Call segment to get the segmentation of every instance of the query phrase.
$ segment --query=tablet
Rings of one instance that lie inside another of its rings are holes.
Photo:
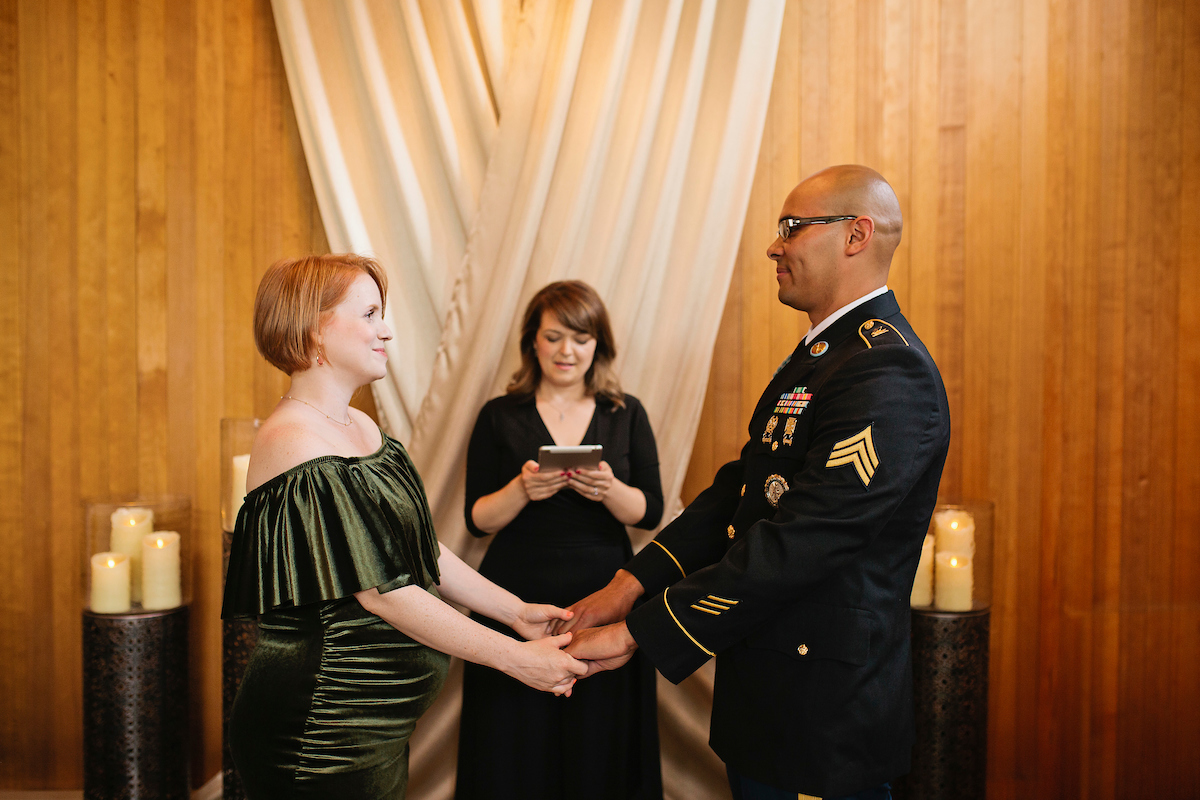
[[[603,445],[581,445],[579,446],[543,446],[539,448],[539,455],[538,462],[540,471],[551,470],[597,469],[603,455]]]

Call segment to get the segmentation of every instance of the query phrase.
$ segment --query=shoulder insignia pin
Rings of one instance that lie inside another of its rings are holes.
[[[868,487],[879,464],[879,459],[873,444],[872,427],[869,425],[862,431],[834,445],[826,465],[830,469],[845,465],[853,465],[865,488]]]
[[[788,484],[782,476],[777,474],[771,474],[766,480],[764,489],[766,498],[772,507],[778,507],[778,503],[780,498],[789,488]]]
[[[827,342],[823,341],[818,341],[812,345],[809,351],[810,356],[817,357],[821,356],[828,350],[829,346]]]
[[[859,332],[859,336],[868,348],[872,347],[872,340],[889,333],[894,333],[906,346],[909,344],[903,334],[894,326],[882,320],[874,319],[866,321],[860,325]]]

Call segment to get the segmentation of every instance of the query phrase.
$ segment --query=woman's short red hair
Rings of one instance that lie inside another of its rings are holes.
[[[254,310],[254,335],[257,348],[267,361],[289,375],[310,368],[321,323],[325,315],[343,299],[350,286],[360,273],[368,274],[378,286],[383,307],[387,300],[387,277],[381,265],[371,258],[354,254],[325,254],[278,261],[266,271],[258,288]]]

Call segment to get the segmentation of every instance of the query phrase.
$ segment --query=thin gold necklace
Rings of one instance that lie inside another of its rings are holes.
[[[552,402],[549,399],[543,398],[537,401],[537,402],[546,404],[559,413],[559,422],[564,421],[566,412],[563,411],[561,407]]]
[[[348,413],[347,417],[347,421],[343,422],[330,416],[315,406],[308,402],[290,395],[281,396],[281,399],[291,399],[302,403],[317,411],[330,420],[345,427],[349,426],[354,422]]]

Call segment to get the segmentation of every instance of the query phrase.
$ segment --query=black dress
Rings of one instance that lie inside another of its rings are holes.
[[[301,798],[352,800],[403,799],[408,775],[408,742],[418,717],[429,707],[444,682],[450,657],[416,642],[361,607],[353,592],[375,587],[384,592],[414,583],[436,594],[439,551],[421,481],[401,444],[386,436],[378,452],[362,457],[325,456],[303,463],[249,492],[238,518],[231,549],[222,617],[259,616],[259,638],[234,701],[229,728],[230,750],[250,800]]]
[[[536,691],[497,671],[466,663],[458,761],[456,800],[568,800],[660,800],[662,796],[654,668],[638,653],[625,667],[577,682],[570,699]],[[625,527],[602,505],[565,488],[549,499],[529,503],[494,539],[478,571],[528,602],[552,603],[564,607],[605,586],[633,554]],[[473,524],[471,511],[476,499],[499,490],[519,473],[525,461],[537,459],[538,447],[554,443],[531,397],[502,396],[487,403],[479,414],[469,446],[466,482],[466,521],[473,535],[486,535]],[[597,397],[596,410],[582,442],[604,446],[604,458],[618,479],[644,492],[647,512],[635,527],[653,528],[661,518],[663,503],[655,442],[646,412],[637,399],[626,394],[624,409]],[[476,615],[477,621],[511,636],[517,635],[501,624]]]

